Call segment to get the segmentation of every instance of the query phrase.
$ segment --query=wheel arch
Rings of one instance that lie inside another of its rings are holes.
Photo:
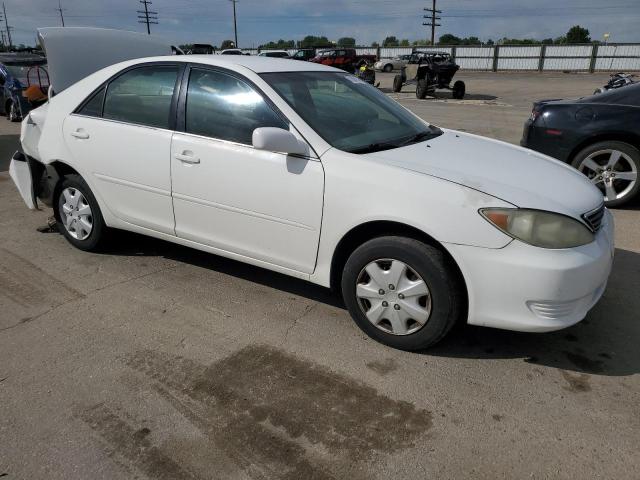
[[[73,167],[59,160],[55,160],[48,163],[43,163],[35,159],[28,157],[30,167],[32,174],[32,180],[35,196],[46,205],[52,207],[61,181],[64,176],[70,174],[74,174],[81,175]]]
[[[434,238],[425,232],[415,227],[400,222],[383,220],[371,221],[355,226],[343,236],[336,246],[331,260],[330,279],[330,288],[339,293],[342,272],[348,258],[355,249],[367,241],[381,236],[402,236],[420,241],[440,250],[445,256],[452,267],[458,282],[463,291],[466,310],[468,303],[468,291],[464,277],[460,268],[455,260],[445,247]]]
[[[626,143],[640,150],[640,135],[629,132],[609,132],[605,133],[594,135],[582,140],[573,148],[567,157],[566,163],[571,163],[575,158],[579,152],[593,144],[605,141],[618,141]]]

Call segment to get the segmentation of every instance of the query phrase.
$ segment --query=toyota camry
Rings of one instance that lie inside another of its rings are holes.
[[[411,351],[438,343],[457,322],[529,332],[553,331],[579,322],[603,295],[613,256],[613,221],[597,188],[579,172],[547,156],[501,142],[438,127],[419,118],[381,92],[344,71],[317,64],[251,56],[156,56],[123,61],[71,79],[72,68],[56,68],[58,38],[79,30],[51,29],[41,34],[51,66],[52,96],[46,104],[30,113],[22,122],[21,151],[14,155],[9,172],[29,208],[51,207],[61,232],[72,245],[83,250],[99,249],[111,229],[129,230],[220,255],[330,287],[339,292],[356,324],[368,335],[389,346]],[[72,61],[78,62],[78,43],[76,34]],[[86,61],[100,57],[90,48]]]

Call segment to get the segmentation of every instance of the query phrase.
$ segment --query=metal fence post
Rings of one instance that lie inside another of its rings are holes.
[[[456,46],[452,46],[451,49],[451,56],[454,63],[456,59]]]
[[[596,45],[592,45],[591,59],[590,62],[589,71],[590,73],[594,73],[596,65],[596,62],[598,54],[599,45],[595,44]]]
[[[500,46],[498,45],[497,44],[494,48],[493,63],[492,70],[493,72],[497,72],[498,68],[498,63]]]
[[[542,72],[544,69],[544,65],[546,54],[547,45],[542,45],[541,50],[538,67],[538,71]]]
[[[380,60],[381,56],[381,48],[379,44],[376,49],[376,55],[378,60]]]

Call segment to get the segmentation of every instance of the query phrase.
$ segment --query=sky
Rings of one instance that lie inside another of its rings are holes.
[[[246,49],[278,38],[299,40],[308,35],[326,35],[331,41],[346,36],[356,38],[358,45],[368,45],[375,41],[380,42],[388,35],[414,40],[427,38],[430,34],[422,23],[423,8],[432,6],[430,0],[237,0],[238,44]],[[611,33],[609,42],[640,42],[640,0],[438,0],[437,8],[443,11],[437,34],[451,33],[460,37],[477,36],[482,40],[503,38],[553,38],[564,34],[573,25],[578,24],[589,29],[592,39],[601,39],[605,32]],[[173,44],[194,43],[207,43],[218,45],[225,39],[233,39],[233,4],[228,0],[154,0],[150,8],[158,13],[159,25],[152,25],[152,33],[162,36]],[[66,26],[95,26],[145,32],[145,26],[137,23],[136,10],[143,8],[138,0],[61,0]],[[4,0],[14,44],[34,45],[37,27],[61,26],[57,0]]]

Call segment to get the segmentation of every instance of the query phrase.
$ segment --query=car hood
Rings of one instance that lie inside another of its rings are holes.
[[[123,61],[153,56],[172,55],[172,49],[169,43],[155,37],[134,32],[98,28],[78,27],[53,27],[38,29],[38,40],[46,54],[51,85],[55,93],[59,93],[71,85],[91,74],[103,68]]]
[[[443,130],[443,134],[431,140],[401,148],[372,153],[367,155],[373,160],[454,182],[485,193],[520,207],[558,212],[579,218],[583,214],[600,206],[603,201],[602,193],[583,175],[566,164],[536,152],[495,140],[450,130]]]

